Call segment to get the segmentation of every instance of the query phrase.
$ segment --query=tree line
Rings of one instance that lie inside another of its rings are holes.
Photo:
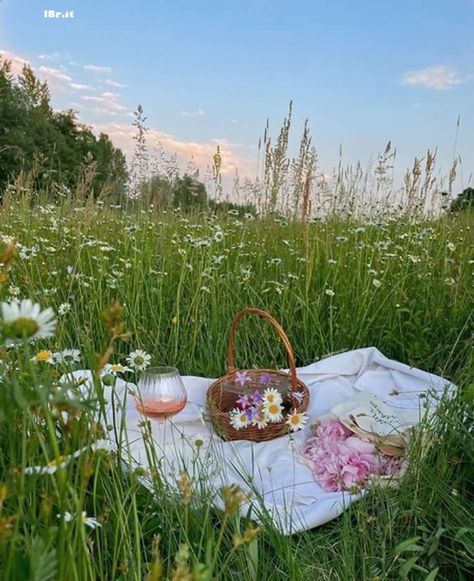
[[[10,61],[0,58],[0,197],[8,184],[22,172],[29,177],[28,181],[35,189],[49,191],[53,195],[59,195],[85,185],[97,195],[105,190],[113,190],[120,195],[124,194],[128,176],[125,156],[111,141],[105,133],[95,136],[90,128],[78,121],[76,112],[71,109],[64,111],[56,111],[51,107],[49,86],[38,79],[29,65],[24,66],[21,75],[17,78],[12,74]]]

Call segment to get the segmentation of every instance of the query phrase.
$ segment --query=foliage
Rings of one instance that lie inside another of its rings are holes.
[[[143,202],[148,203],[155,209],[162,210],[168,208],[178,208],[185,213],[209,210],[212,212],[224,213],[231,212],[241,216],[249,213],[254,215],[256,210],[254,205],[233,203],[229,201],[218,201],[209,198],[204,184],[194,177],[188,174],[182,176],[178,176],[171,180],[167,177],[163,175],[156,175],[141,184],[139,197]]]
[[[474,204],[474,188],[470,187],[464,189],[462,193],[456,198],[452,202],[450,208],[450,212],[457,212],[471,210]]]
[[[9,60],[0,61],[0,199],[4,194],[5,188],[21,171],[30,175],[30,182],[35,191],[47,189],[52,196],[68,193],[85,184],[95,197],[112,192],[119,197],[124,194],[127,177],[126,161],[121,151],[115,147],[105,133],[96,137],[88,127],[78,122],[74,110],[56,111],[51,107],[48,86],[37,79],[29,66],[25,65],[21,75],[16,81],[12,74]]]

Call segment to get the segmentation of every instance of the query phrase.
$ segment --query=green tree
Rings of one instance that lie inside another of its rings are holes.
[[[453,200],[450,207],[450,212],[458,212],[472,209],[474,205],[474,187],[469,187],[464,189],[462,193]]]
[[[125,157],[120,149],[116,148],[105,133],[96,137],[89,127],[80,123],[74,110],[54,111],[50,104],[48,83],[39,81],[30,66],[26,65],[17,81],[12,74],[10,61],[0,59],[0,198],[6,185],[22,171],[29,172],[34,188],[53,192],[58,191],[58,186],[64,186],[74,192],[80,184],[89,187],[88,195],[92,193],[96,197],[105,192],[118,197],[124,195],[128,176]]]
[[[173,191],[173,204],[180,207],[185,211],[191,209],[201,209],[207,206],[207,195],[205,185],[189,175],[185,174],[184,176],[177,179]]]

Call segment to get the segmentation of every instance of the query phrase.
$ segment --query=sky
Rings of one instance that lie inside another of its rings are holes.
[[[401,170],[437,146],[440,172],[447,174],[454,155],[461,155],[461,186],[468,185],[474,164],[474,0],[399,0],[395,2],[355,0],[140,0],[0,0],[0,54],[11,59],[18,70],[25,61],[33,66],[36,74],[50,83],[54,107],[78,109],[81,120],[106,133],[129,153],[133,148],[132,112],[140,102],[147,116],[150,143],[160,140],[168,152],[175,152],[184,159],[192,155],[201,167],[211,160],[217,144],[222,145],[224,173],[255,173],[258,140],[269,117],[272,134],[276,136],[291,99],[295,103],[292,148],[296,151],[304,120],[308,116],[321,170],[329,174],[342,149],[343,162],[367,164],[381,152],[389,139],[397,148],[397,165]],[[46,18],[43,11],[54,9],[71,17]]]

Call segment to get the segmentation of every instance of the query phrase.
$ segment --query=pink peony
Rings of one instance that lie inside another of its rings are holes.
[[[400,459],[388,456],[378,451],[374,445],[354,435],[338,421],[328,421],[317,426],[313,436],[307,440],[302,451],[302,460],[310,466],[317,483],[327,492],[337,492],[366,486],[370,477],[374,475],[393,475],[400,469],[401,463]]]

